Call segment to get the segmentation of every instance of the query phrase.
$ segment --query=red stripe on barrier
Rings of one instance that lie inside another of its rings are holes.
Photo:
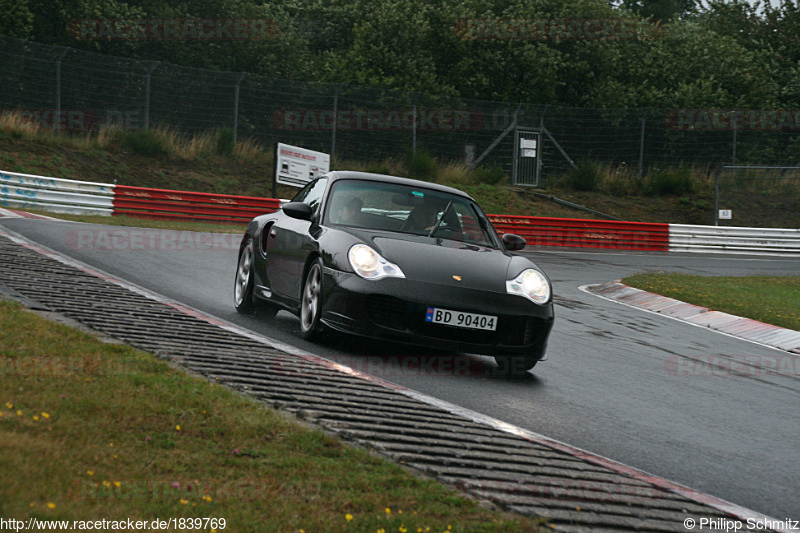
[[[669,224],[594,220],[501,215],[488,215],[499,233],[515,233],[526,239],[528,244],[535,245],[602,248],[659,251],[669,251]]]
[[[225,205],[248,206],[262,206],[277,205],[278,199],[221,194],[170,190],[117,185],[115,188],[115,196],[120,196],[138,198],[146,198],[156,200],[174,200]]]
[[[246,225],[251,219],[246,219],[227,217],[211,217],[205,218],[192,215],[168,213],[150,213],[139,211],[115,210],[112,216],[127,216],[149,220],[166,220],[189,221],[198,221],[212,223],[226,223]]]
[[[115,208],[120,209],[151,211],[164,211],[176,213],[221,216],[235,216],[252,218],[266,212],[265,208],[242,207],[232,206],[222,206],[203,204],[172,202],[161,202],[155,203],[148,200],[130,199],[119,199],[114,202]]]
[[[532,245],[605,248],[638,250],[669,251],[669,224],[628,222],[505,215],[488,215],[499,233],[516,233]],[[117,185],[115,189],[114,215],[125,215],[142,218],[244,223],[261,214],[275,211],[280,208],[280,201],[276,199],[171,190]]]
[[[141,218],[158,219],[191,219],[216,222],[247,222],[258,215],[275,211],[280,208],[280,201],[276,199],[159,189],[118,185],[115,189],[114,208],[114,216],[125,215]]]

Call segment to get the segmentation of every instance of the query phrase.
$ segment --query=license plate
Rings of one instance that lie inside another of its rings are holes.
[[[426,313],[425,321],[428,322],[472,329],[488,330],[492,331],[496,330],[497,318],[496,316],[478,314],[438,308],[428,307]]]

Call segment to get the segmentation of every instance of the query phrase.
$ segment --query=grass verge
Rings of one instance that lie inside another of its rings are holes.
[[[741,277],[703,276],[658,272],[638,274],[624,278],[622,282],[633,287],[711,309],[760,321],[782,327],[800,331],[800,277],[792,276],[751,276]]]
[[[17,519],[68,520],[73,530],[72,521],[224,518],[226,531],[535,531],[538,521],[486,509],[437,482],[413,475],[401,467],[344,444],[321,431],[309,429],[268,408],[216,384],[185,374],[150,355],[124,345],[104,344],[91,335],[44,319],[14,303],[0,301],[0,372],[3,381],[0,402],[0,517]],[[211,524],[195,529],[211,530]]]

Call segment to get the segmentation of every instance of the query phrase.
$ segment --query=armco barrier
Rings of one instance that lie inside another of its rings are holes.
[[[0,206],[8,208],[42,210],[59,213],[106,215],[111,215],[113,211],[114,185],[63,179],[10,172],[0,171]]]
[[[800,229],[759,228],[686,225],[670,224],[670,241],[669,250],[679,252],[701,252],[743,254],[800,255]]]
[[[533,217],[527,216],[489,215],[499,233],[514,233],[520,235],[531,245],[624,249],[633,250],[668,251],[670,243],[670,233],[669,224],[625,222],[578,219]]]
[[[37,209],[60,213],[125,215],[142,218],[246,223],[254,217],[280,208],[281,200],[276,199],[168,190],[78,181],[0,171],[0,207],[21,209]],[[752,228],[687,225],[505,215],[488,215],[499,232],[519,234],[531,245],[621,249],[630,250],[775,255],[800,255],[800,229]]]
[[[113,214],[155,219],[193,220],[246,223],[254,217],[267,212],[273,212],[280,208],[280,200],[276,199],[168,190],[117,185],[115,189],[114,208]]]

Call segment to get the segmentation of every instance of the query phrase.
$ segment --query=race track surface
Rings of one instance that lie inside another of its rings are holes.
[[[297,338],[298,319],[283,311],[270,322],[236,314],[232,304],[232,291],[239,237],[89,225],[49,220],[1,219],[0,225],[33,241],[174,300],[303,350],[408,388],[607,457],[776,518],[800,518],[800,456],[799,443],[800,365],[797,356],[611,302],[579,290],[580,286],[610,281],[638,271],[657,270],[726,275],[771,274],[800,275],[800,265],[796,259],[653,253],[584,251],[567,249],[533,249],[525,252],[547,272],[554,284],[556,320],[548,351],[549,357],[522,380],[496,375],[493,359],[476,355],[425,353],[415,348],[379,345],[371,341],[334,339],[318,346]],[[773,360],[786,371],[713,372],[701,362],[717,358]],[[700,367],[680,363],[701,361]]]

